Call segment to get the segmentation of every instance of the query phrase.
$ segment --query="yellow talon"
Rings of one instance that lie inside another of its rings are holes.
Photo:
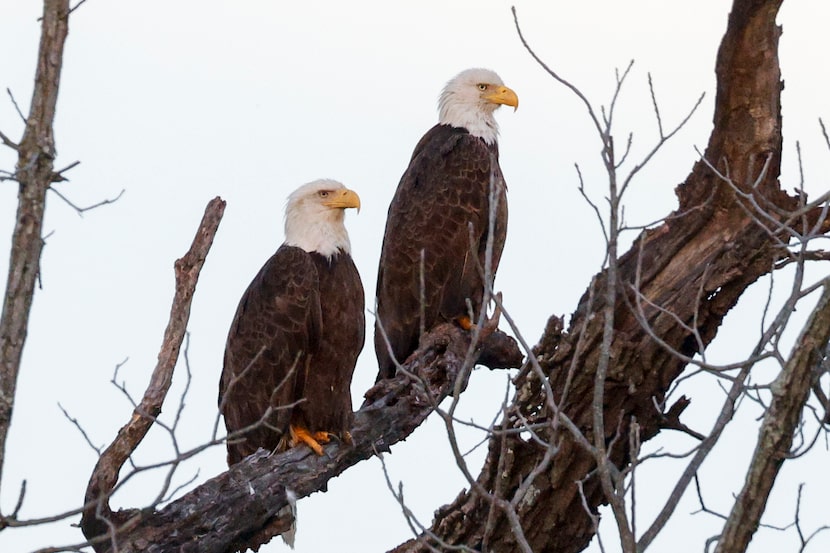
[[[318,455],[323,455],[323,449],[319,442],[326,443],[330,442],[330,436],[328,432],[319,431],[312,435],[305,427],[290,425],[289,429],[291,437],[290,446],[294,447],[302,443],[307,445]]]
[[[473,326],[472,322],[469,316],[463,315],[465,316],[460,316],[455,319],[456,323],[464,330],[469,331]]]

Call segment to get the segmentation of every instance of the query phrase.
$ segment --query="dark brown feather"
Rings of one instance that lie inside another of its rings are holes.
[[[304,395],[307,400],[294,409],[294,422],[301,424],[312,432],[327,431],[342,435],[352,427],[353,419],[350,386],[357,359],[364,345],[365,331],[365,297],[358,272],[349,254],[340,253],[329,259],[312,251],[310,255],[319,276],[323,332],[304,381]]]
[[[417,348],[421,325],[420,270],[422,249],[424,253],[424,281],[423,326],[427,331],[437,324],[468,314],[466,299],[471,301],[475,317],[480,313],[484,287],[479,267],[484,267],[485,251],[489,225],[490,185],[492,175],[498,204],[493,240],[492,271],[497,270],[506,235],[507,213],[506,188],[498,163],[498,145],[488,145],[481,139],[470,135],[465,129],[439,124],[432,128],[417,144],[408,168],[402,177],[389,209],[378,273],[377,290],[377,318],[375,332],[375,347],[379,365],[378,379],[395,376],[395,364],[378,325],[382,325],[389,340],[394,358],[402,362]]]
[[[286,447],[289,424],[302,424],[313,432],[323,430],[340,434],[349,429],[352,415],[350,385],[356,359],[363,346],[364,322],[364,302],[362,284],[350,256],[343,253],[333,255],[330,261],[315,253],[310,254],[297,247],[283,245],[265,264],[253,280],[241,299],[228,335],[219,393],[219,403],[229,434],[256,425],[241,438],[228,441],[228,464],[232,465],[260,448],[274,450]],[[262,418],[270,405],[274,409],[270,416]]]

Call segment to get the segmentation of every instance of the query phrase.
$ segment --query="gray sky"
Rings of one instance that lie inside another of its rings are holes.
[[[507,1],[336,2],[194,1],[92,2],[72,14],[56,124],[58,168],[82,160],[58,189],[80,206],[125,193],[116,204],[88,212],[81,218],[55,195],[49,196],[41,289],[37,291],[18,391],[0,502],[5,513],[15,505],[20,480],[29,482],[22,517],[44,516],[79,506],[96,455],[61,413],[58,402],[83,425],[95,445],[105,446],[129,417],[132,407],[110,382],[116,364],[128,358],[119,375],[135,398],[141,395],[156,358],[173,293],[173,261],[187,250],[208,199],[220,195],[229,205],[199,283],[191,317],[190,360],[192,379],[179,437],[181,447],[192,447],[209,439],[216,416],[216,396],[225,336],[238,300],[253,275],[281,242],[285,197],[300,184],[322,177],[336,178],[361,194],[363,210],[346,218],[355,258],[371,303],[386,209],[416,142],[437,120],[436,100],[445,82],[461,70],[478,65],[494,69],[520,97],[519,111],[499,110],[501,163],[509,187],[510,227],[496,285],[528,343],[536,343],[549,314],[570,314],[604,256],[599,222],[578,192],[574,162],[581,166],[589,196],[601,204],[606,187],[599,156],[600,145],[583,107],[570,92],[547,76],[520,45]],[[707,96],[689,124],[636,179],[625,204],[630,225],[652,223],[675,208],[674,186],[684,179],[711,131],[715,57],[730,2],[709,0],[690,6],[658,1],[602,2],[515,1],[525,35],[542,59],[581,89],[595,105],[609,103],[616,69],[636,60],[617,106],[617,136],[635,132],[630,168],[658,138],[646,81],[651,72],[666,127],[682,119],[703,91]],[[795,140],[801,140],[808,194],[825,192],[830,154],[823,145],[816,118],[827,117],[829,5],[821,0],[785,3],[781,13],[785,150],[783,182],[788,190],[796,186]],[[382,551],[404,541],[410,534],[385,483],[380,463],[373,458],[329,483],[329,492],[301,500],[296,551]],[[432,419],[385,458],[393,481],[402,481],[409,505],[426,525],[437,507],[451,501],[464,485],[437,419]],[[27,111],[37,50],[39,2],[4,0],[0,25],[0,82]],[[792,519],[796,483],[807,480],[802,517],[805,526],[827,524],[828,479],[809,476],[826,470],[827,452],[822,450],[786,466],[765,523],[785,525]],[[756,432],[741,430],[739,419],[701,474],[708,506],[726,511],[739,487]],[[739,306],[746,314],[729,318],[711,354],[724,363],[747,355],[754,336],[765,290],[755,291]],[[503,399],[506,375],[477,370],[462,402],[464,417],[489,424]],[[721,524],[711,516],[698,513],[695,498],[686,497],[657,551],[681,536],[697,552]],[[0,532],[0,551],[21,551],[81,541],[68,520],[41,529]],[[681,465],[664,462],[641,482],[638,518],[649,522]],[[716,383],[692,381],[682,390],[694,399],[688,414],[705,431],[721,396]],[[177,482],[203,481],[224,470],[224,447],[216,447],[181,467]],[[157,491],[157,476],[138,479],[114,499],[117,506],[142,507]],[[138,463],[149,463],[171,457],[170,437],[155,429],[135,455]],[[377,372],[370,338],[358,363],[352,390],[357,405]],[[762,529],[751,551],[796,550],[794,535]],[[17,186],[7,183],[0,187],[0,236],[11,236]],[[0,97],[0,130],[15,139],[23,127],[6,95]],[[181,363],[163,415],[171,422],[186,379]],[[679,452],[692,446],[688,440],[667,434],[649,445]],[[477,475],[484,451],[472,452],[468,461]],[[6,275],[9,241],[3,240],[0,273]],[[0,168],[11,169],[15,160],[2,149]],[[464,444],[473,445],[482,436],[464,431]],[[748,405],[741,417],[750,422],[759,410]],[[262,551],[286,550],[278,539]]]

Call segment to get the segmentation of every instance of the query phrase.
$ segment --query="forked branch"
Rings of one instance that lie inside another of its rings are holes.
[[[113,442],[101,455],[91,476],[85,496],[85,504],[81,524],[85,536],[90,539],[109,533],[114,546],[117,537],[110,530],[124,525],[128,520],[138,521],[138,513],[132,511],[113,513],[109,505],[110,495],[117,484],[120,469],[145,436],[159,414],[171,382],[174,369],[187,328],[192,300],[200,272],[213,241],[225,208],[225,201],[217,197],[209,202],[193,242],[188,252],[175,263],[176,288],[169,321],[164,336],[157,364],[143,398],[135,409],[129,422],[121,429]]]

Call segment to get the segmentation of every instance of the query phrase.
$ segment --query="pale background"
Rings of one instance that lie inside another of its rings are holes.
[[[218,194],[229,203],[197,289],[190,324],[191,384],[178,436],[183,449],[208,441],[216,416],[216,395],[225,336],[239,297],[256,271],[282,240],[282,215],[286,196],[299,185],[320,177],[336,178],[360,193],[364,209],[347,217],[355,259],[371,303],[386,209],[416,141],[437,121],[436,98],[446,80],[473,65],[493,68],[519,95],[521,108],[499,110],[501,165],[509,187],[510,225],[497,285],[528,343],[536,343],[549,314],[570,314],[605,255],[599,223],[578,192],[574,163],[580,163],[591,198],[602,204],[606,186],[599,158],[600,144],[582,106],[571,93],[548,77],[522,48],[506,1],[336,2],[146,0],[85,3],[71,18],[56,123],[57,169],[81,159],[58,189],[81,206],[125,193],[117,203],[79,216],[55,195],[49,195],[41,288],[36,293],[9,441],[0,504],[6,514],[13,509],[22,479],[29,483],[21,518],[46,516],[79,506],[96,456],[57,405],[76,417],[96,446],[106,446],[131,413],[130,404],[110,382],[116,364],[128,358],[118,377],[139,398],[155,363],[173,292],[173,261],[187,250],[207,201]],[[651,71],[667,128],[683,118],[702,91],[707,96],[693,119],[637,179],[625,201],[627,222],[646,225],[675,207],[674,188],[686,176],[711,131],[715,57],[731,2],[595,1],[580,2],[516,1],[525,36],[544,60],[580,88],[597,106],[611,100],[615,71],[636,60],[616,111],[618,142],[635,131],[632,164],[653,145],[657,133],[645,76]],[[830,4],[822,0],[786,2],[780,14],[785,148],[783,181],[788,191],[798,184],[794,142],[801,139],[809,194],[826,191],[829,155],[819,133],[817,117],[827,117]],[[300,501],[296,552],[383,551],[411,537],[398,505],[387,490],[380,462],[372,458],[330,482],[328,491]],[[440,422],[434,417],[385,457],[393,482],[403,481],[408,504],[425,525],[436,508],[453,500],[465,483],[454,466]],[[38,44],[40,1],[4,0],[0,9],[0,82],[27,112]],[[806,531],[830,522],[827,443],[819,442],[811,456],[786,464],[763,522],[783,526],[792,521],[797,483],[806,482],[801,519]],[[701,472],[707,507],[726,512],[739,488],[757,431],[742,425],[761,413],[749,403]],[[713,360],[734,361],[749,354],[766,291],[764,282],[738,304],[712,351]],[[655,551],[700,551],[722,523],[710,514],[689,515],[700,507],[691,492],[655,547]],[[507,375],[478,370],[462,400],[462,417],[488,424],[502,401]],[[0,532],[0,552],[16,552],[82,541],[74,518],[45,527]],[[639,481],[638,519],[645,528],[683,465],[664,461],[645,468]],[[682,389],[694,399],[684,420],[706,432],[724,395],[711,379],[697,379]],[[5,277],[18,186],[0,182],[0,273]],[[182,465],[175,482],[203,481],[225,470],[221,445]],[[156,495],[158,474],[136,480],[114,499],[115,506],[142,507]],[[754,552],[799,550],[796,533],[761,529],[750,548]],[[351,388],[357,405],[377,372],[370,332]],[[172,457],[169,436],[155,428],[134,457],[141,464]],[[23,126],[5,92],[0,99],[0,129],[15,140]],[[181,362],[162,418],[172,422],[186,379]],[[693,441],[664,433],[648,449],[687,450]],[[606,516],[605,546],[615,552],[613,521]],[[485,451],[480,447],[468,459],[476,475]],[[827,551],[830,539],[827,532],[807,551]],[[3,148],[0,169],[13,169],[14,157]],[[287,550],[278,539],[262,551]],[[481,436],[464,433],[465,444],[473,445]]]

